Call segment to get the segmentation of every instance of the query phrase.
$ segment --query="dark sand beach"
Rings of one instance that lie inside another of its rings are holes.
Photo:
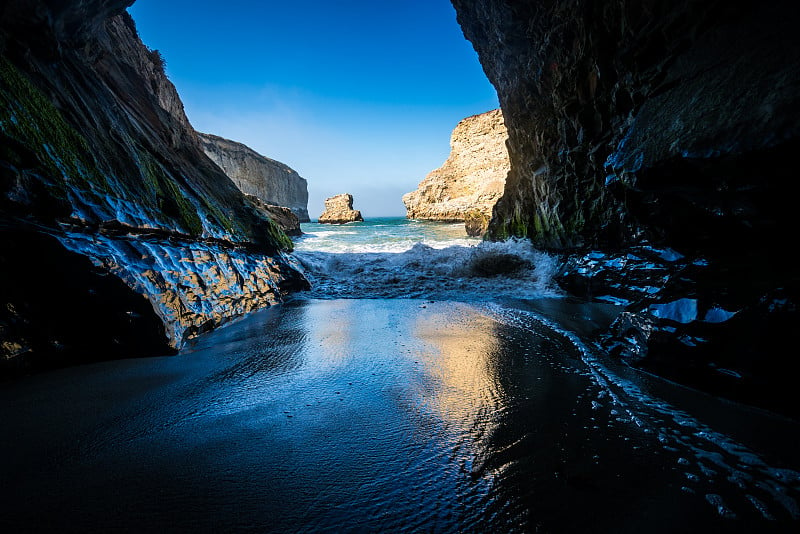
[[[648,395],[646,383],[619,378],[575,344],[579,339],[553,331],[528,313],[452,302],[377,300],[296,301],[259,312],[200,338],[176,356],[116,361],[55,371],[1,387],[0,410],[4,428],[0,527],[5,531],[116,531],[397,532],[581,531],[650,532],[689,531],[703,527],[744,528],[751,519],[790,519],[797,488],[796,472],[783,468],[780,450],[756,451],[717,433],[690,415]],[[764,430],[781,422],[764,414]],[[744,408],[729,404],[731,417]]]

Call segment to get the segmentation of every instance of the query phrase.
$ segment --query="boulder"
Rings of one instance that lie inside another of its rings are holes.
[[[488,227],[490,216],[487,216],[484,212],[477,208],[473,208],[464,214],[465,232],[470,236],[476,237],[484,235]]]

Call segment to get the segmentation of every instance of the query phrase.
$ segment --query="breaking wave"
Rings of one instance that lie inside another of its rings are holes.
[[[411,220],[406,224],[401,223],[304,229],[308,233],[298,243],[294,255],[312,286],[309,298],[425,298],[441,300],[491,300],[499,298],[534,298],[561,294],[552,281],[558,265],[555,258],[533,248],[527,240],[511,240],[503,242],[486,242],[464,236],[463,225],[422,224]]]

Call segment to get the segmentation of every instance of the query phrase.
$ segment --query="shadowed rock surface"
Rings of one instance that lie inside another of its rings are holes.
[[[287,207],[267,204],[257,197],[251,195],[245,194],[246,198],[259,210],[265,213],[271,219],[289,236],[300,236],[302,233],[300,225],[300,221],[294,211]]]
[[[643,230],[653,237],[670,237],[674,244],[696,245],[724,238],[728,244],[761,235],[774,236],[797,224],[786,203],[796,196],[797,186],[785,164],[797,143],[800,42],[795,36],[798,5],[787,0],[769,3],[686,0],[671,3],[573,0],[550,1],[453,0],[463,30],[478,52],[486,74],[497,89],[508,132],[512,171],[489,232],[495,237],[509,235],[528,236],[545,245],[562,248],[585,243],[616,244],[633,240]]]
[[[279,301],[286,291],[306,285],[284,252],[293,246],[284,233],[239,191],[227,176],[204,155],[175,89],[164,74],[161,54],[144,46],[126,9],[131,0],[68,2],[37,0],[0,4],[0,228],[4,245],[0,253],[2,280],[0,318],[2,369],[67,363],[74,360],[169,351],[179,347],[185,339],[250,310]],[[62,258],[71,275],[47,272],[59,269],[53,258]],[[96,305],[100,308],[78,319]],[[84,351],[89,344],[98,350]]]
[[[307,181],[293,169],[282,163],[261,155],[244,144],[213,135],[197,132],[201,145],[207,156],[219,166],[244,193],[255,196],[267,205],[284,206],[292,210],[301,223],[310,221],[307,209],[308,198]]]
[[[319,216],[318,223],[339,224],[358,221],[363,221],[360,211],[353,209],[353,196],[347,193],[344,193],[325,199],[325,211]]]
[[[502,194],[509,167],[509,159],[505,143],[508,136],[501,111],[493,110],[488,112],[463,119],[453,130],[450,141],[451,151],[447,160],[442,166],[428,174],[415,191],[405,194],[403,198],[408,218],[443,221],[464,221],[468,211],[476,210],[487,218],[491,217],[493,207]]]
[[[508,129],[511,168],[503,197],[497,204],[487,233],[493,239],[525,235],[544,248],[580,252],[565,265],[565,280],[574,292],[594,299],[600,294],[625,298],[629,328],[617,328],[619,346],[635,345],[638,364],[703,387],[705,375],[722,376],[715,369],[728,369],[727,379],[740,384],[727,391],[772,391],[770,407],[795,413],[792,392],[800,364],[778,346],[797,347],[790,324],[798,324],[800,273],[786,251],[800,230],[794,207],[800,187],[795,171],[800,129],[800,42],[796,35],[800,6],[797,2],[730,2],[710,1],[649,2],[565,0],[453,0],[462,29],[477,51],[486,74],[496,88]],[[683,260],[664,270],[664,276],[636,286],[652,288],[632,298],[626,280],[589,264],[629,258],[624,247],[648,244],[676,250]],[[695,301],[703,312],[691,318],[660,312]],[[711,324],[703,313],[716,308],[737,314],[714,315]],[[586,259],[590,250],[606,260]]]

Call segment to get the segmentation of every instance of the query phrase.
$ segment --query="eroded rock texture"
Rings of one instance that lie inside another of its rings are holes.
[[[408,218],[444,221],[464,221],[466,213],[474,210],[484,215],[487,220],[491,217],[493,207],[502,194],[509,168],[509,160],[506,145],[507,133],[501,110],[494,110],[489,112],[466,118],[459,122],[452,133],[450,142],[451,150],[449,157],[442,166],[428,174],[416,190],[403,196]],[[480,219],[475,215],[472,220]]]
[[[363,221],[360,211],[353,209],[353,198],[351,194],[344,193],[325,199],[325,211],[319,217],[318,222],[322,223],[337,224],[359,221]]]
[[[490,229],[492,236],[526,235],[543,244],[559,247],[588,243],[617,243],[637,237],[637,229],[691,243],[735,236],[735,242],[756,235],[772,235],[796,224],[786,208],[798,189],[789,164],[798,136],[798,80],[800,76],[800,41],[795,37],[798,6],[792,2],[726,2],[695,0],[672,2],[609,0],[517,0],[452,0],[465,35],[477,49],[485,71],[497,90],[508,129],[512,168],[506,191]]]
[[[491,237],[526,236],[541,246],[568,251],[593,247],[600,257],[620,258],[631,276],[608,276],[610,267],[591,268],[592,257],[577,255],[563,278],[572,290],[594,298],[600,293],[624,298],[626,313],[615,326],[617,352],[657,371],[694,384],[704,384],[703,375],[714,374],[734,383],[727,390],[749,391],[746,398],[786,411],[800,364],[777,347],[795,345],[789,324],[799,324],[800,272],[786,254],[800,230],[794,207],[800,188],[796,175],[796,155],[800,146],[800,40],[797,36],[800,4],[786,0],[770,2],[579,0],[453,0],[459,23],[477,51],[487,76],[496,87],[508,130],[511,167],[504,195],[496,206],[488,232]],[[651,283],[635,283],[646,291],[626,291],[628,280],[640,280],[642,271],[634,267],[640,252],[622,248],[647,243],[676,250],[682,256]],[[694,305],[698,313],[683,313]]]
[[[306,284],[284,252],[293,246],[284,233],[234,186],[228,177],[205,156],[175,89],[163,73],[163,58],[140,42],[132,19],[124,10],[131,0],[87,0],[80,2],[28,0],[0,3],[0,236],[4,245],[0,250],[0,361],[5,369],[36,363],[44,365],[87,359],[162,352],[179,347],[186,338],[256,307],[278,301],[285,292]]]
[[[220,166],[236,185],[245,193],[256,197],[268,205],[289,207],[302,223],[310,221],[307,209],[308,200],[307,181],[298,174],[295,170],[284,164],[261,155],[243,144],[217,136],[198,132],[203,150],[210,159]]]

